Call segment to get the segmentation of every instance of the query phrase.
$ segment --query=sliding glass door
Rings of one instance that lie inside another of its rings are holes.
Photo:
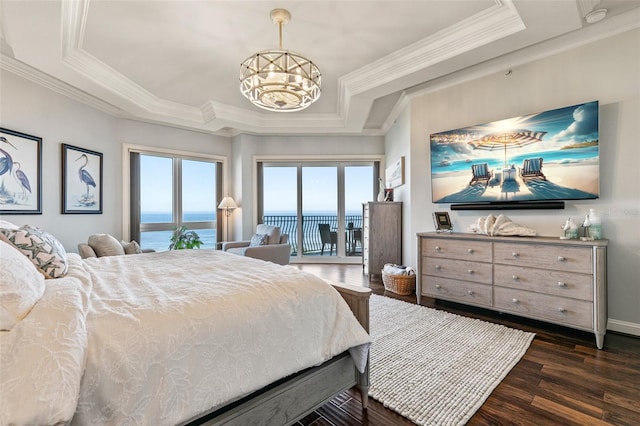
[[[332,262],[338,259],[359,261],[362,254],[362,202],[372,201],[375,184],[374,162],[306,162],[304,163],[259,163],[260,189],[258,206],[258,222],[280,226],[283,232],[288,234],[292,247],[292,260],[301,259]]]

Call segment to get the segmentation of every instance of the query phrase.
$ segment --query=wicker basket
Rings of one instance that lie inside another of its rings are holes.
[[[395,293],[399,295],[412,295],[415,291],[415,281],[416,277],[415,274],[411,275],[397,275],[387,274],[382,271],[382,279],[385,289],[386,290]]]

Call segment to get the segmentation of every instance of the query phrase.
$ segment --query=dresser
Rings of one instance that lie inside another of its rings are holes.
[[[386,263],[402,264],[402,202],[368,202],[363,204],[363,238],[362,242],[363,252],[362,260],[363,264],[363,270],[371,279],[373,275],[381,275],[381,271]]]
[[[422,296],[462,303],[522,316],[595,333],[597,347],[602,349],[607,322],[607,240],[584,241],[576,240],[563,240],[551,237],[491,237],[482,235],[459,233],[417,233],[418,255],[417,298],[419,303]]]

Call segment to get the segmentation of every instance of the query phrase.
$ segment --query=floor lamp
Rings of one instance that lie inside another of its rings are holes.
[[[235,209],[238,207],[236,203],[231,196],[225,196],[222,200],[218,206],[218,209],[224,210],[225,215],[226,219],[226,224],[225,241],[229,241],[228,234],[228,226],[229,218],[233,211]]]

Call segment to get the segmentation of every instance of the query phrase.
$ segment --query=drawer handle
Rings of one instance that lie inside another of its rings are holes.
[[[435,246],[435,250],[436,252],[440,252],[441,250],[442,249],[438,246]]]
[[[474,270],[470,269],[469,268],[468,272],[471,276],[472,275],[476,272]]]
[[[474,291],[470,290],[467,292],[469,295],[474,295]]]
[[[566,262],[567,259],[566,258],[562,256],[558,256],[558,261],[561,262]]]
[[[436,287],[435,285],[436,289],[441,289],[441,285],[436,285]]]
[[[566,283],[562,282],[558,282],[558,286],[561,287],[566,287]]]
[[[519,302],[520,301],[516,298],[513,298],[512,301],[514,304],[518,304]]]
[[[565,308],[561,307],[557,310],[561,313],[566,313],[567,311]]]
[[[466,250],[468,251],[468,253],[472,254],[475,252],[473,251],[475,250],[471,249]]]
[[[440,265],[436,265],[433,267],[437,270],[440,270],[441,268],[441,266]]]
[[[519,257],[519,253],[515,252],[513,252],[512,255],[512,257],[517,258]]]
[[[513,275],[512,278],[514,281],[519,281],[519,277],[517,275]]]

